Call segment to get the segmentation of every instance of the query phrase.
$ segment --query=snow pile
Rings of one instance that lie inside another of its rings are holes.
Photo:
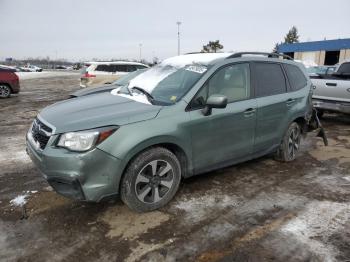
[[[285,234],[294,239],[302,245],[308,246],[310,251],[324,259],[324,261],[334,261],[337,254],[337,248],[329,244],[329,237],[334,233],[343,230],[347,222],[350,218],[350,205],[345,203],[337,203],[326,201],[314,201],[307,205],[303,211],[294,219],[281,228],[280,231]]]
[[[13,161],[26,163],[30,162],[30,159],[28,155],[25,151],[26,150],[20,150],[22,151],[18,151],[11,153],[10,155],[8,151],[4,151],[0,152],[0,159],[9,161]]]
[[[44,71],[42,72],[16,72],[16,73],[20,80],[32,79],[41,78],[45,78],[62,76],[77,75],[79,74],[76,72],[55,71]]]
[[[27,203],[28,199],[27,198],[31,195],[29,194],[34,194],[38,192],[39,191],[26,191],[25,194],[19,195],[13,199],[11,201],[10,199],[10,204],[13,206],[21,207],[25,205]]]
[[[239,200],[237,197],[233,196],[219,194],[215,193],[211,193],[198,197],[192,197],[178,202],[175,206],[175,208],[181,210],[185,211],[185,221],[195,223],[210,217],[210,215],[215,214],[215,211],[230,207],[235,207],[239,205]]]
[[[16,206],[20,207],[24,206],[27,202],[27,198],[29,195],[27,194],[23,194],[25,195],[20,195],[11,200],[10,203],[12,206]]]

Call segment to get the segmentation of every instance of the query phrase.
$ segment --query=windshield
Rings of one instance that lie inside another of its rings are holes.
[[[173,104],[180,100],[185,95],[207,70],[207,67],[203,65],[197,64],[188,65],[180,68],[172,65],[163,65],[161,64],[152,68],[131,80],[128,87],[130,91],[130,96],[137,96],[141,95],[150,97],[151,99],[150,103],[154,104],[169,105]],[[146,92],[140,92],[141,89]]]
[[[307,70],[309,74],[314,74],[323,75],[328,73],[329,74],[333,72],[334,71],[331,67],[323,66],[313,66],[306,69]]]

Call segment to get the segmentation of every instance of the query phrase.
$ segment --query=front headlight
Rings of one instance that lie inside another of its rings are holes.
[[[62,147],[74,151],[83,152],[92,149],[96,145],[102,142],[117,130],[117,127],[106,127],[108,128],[103,128],[91,130],[72,132],[65,133],[60,136],[57,145],[58,147]]]

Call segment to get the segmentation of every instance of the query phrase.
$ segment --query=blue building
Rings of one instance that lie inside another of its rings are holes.
[[[286,54],[292,57],[297,60],[308,61],[312,61],[319,65],[332,65],[336,64],[345,60],[350,60],[350,38],[345,39],[327,40],[319,41],[315,41],[298,43],[288,44],[281,44],[278,48],[278,52]]]

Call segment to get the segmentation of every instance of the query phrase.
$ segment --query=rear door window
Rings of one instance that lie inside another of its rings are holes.
[[[96,69],[94,70],[97,71],[110,72],[111,68],[110,69],[110,65],[106,65],[100,64],[102,65],[97,65]]]
[[[286,91],[286,80],[282,69],[280,64],[274,63],[270,63],[256,62],[254,64],[254,68],[256,87],[256,96],[259,97],[270,96],[285,93]]]
[[[302,72],[297,66],[287,64],[283,64],[284,67],[289,81],[292,91],[296,91],[306,86],[307,84],[307,80],[305,76]]]
[[[127,69],[128,71],[127,65],[119,64],[114,66],[116,66],[116,71],[114,72],[128,72]]]

